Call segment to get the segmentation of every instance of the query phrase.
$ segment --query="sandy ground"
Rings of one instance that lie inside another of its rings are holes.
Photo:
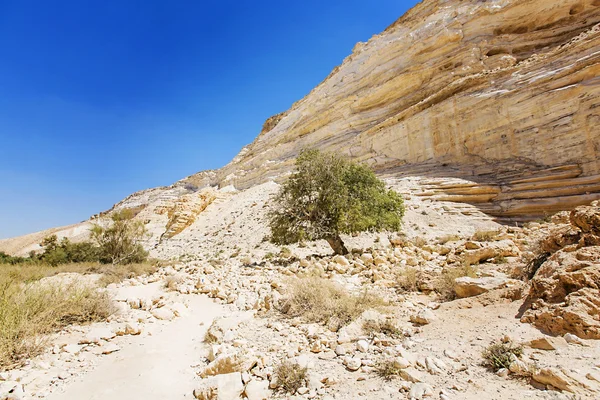
[[[61,393],[55,393],[47,398],[53,400],[96,400],[103,399],[120,400],[143,399],[147,400],[172,399],[192,399],[196,381],[193,366],[199,362],[204,333],[214,318],[224,313],[224,308],[206,297],[198,295],[189,297],[188,310],[187,314],[161,327],[159,331],[134,342],[112,357],[107,357],[91,372],[82,376],[70,385]]]

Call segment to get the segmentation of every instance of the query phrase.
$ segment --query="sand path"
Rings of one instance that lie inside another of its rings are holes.
[[[83,375],[66,387],[62,393],[54,393],[47,398],[51,400],[121,400],[142,399],[146,400],[183,399],[192,399],[197,379],[193,366],[199,363],[203,337],[207,328],[215,317],[226,313],[225,309],[204,296],[189,296],[188,313],[163,326],[152,335],[141,338],[116,353],[114,357],[107,357],[92,371]]]

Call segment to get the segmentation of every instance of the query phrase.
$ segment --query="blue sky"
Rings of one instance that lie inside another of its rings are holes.
[[[216,0],[202,1],[114,0],[90,1],[0,0],[0,239],[84,220],[138,190],[168,184],[198,171],[222,167],[259,133],[265,119],[288,108],[305,95],[350,53],[356,41],[365,41],[398,19],[416,1],[384,0],[361,1],[343,0],[289,2],[275,1]]]

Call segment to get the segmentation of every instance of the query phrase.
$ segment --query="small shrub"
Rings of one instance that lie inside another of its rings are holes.
[[[276,381],[279,388],[286,393],[293,394],[300,388],[306,385],[307,367],[302,367],[298,364],[285,360],[278,365],[275,369]]]
[[[372,320],[368,320],[364,321],[362,328],[364,333],[370,336],[374,336],[379,333],[384,334],[392,338],[397,338],[403,335],[400,329],[390,320],[387,319],[383,321]]]
[[[482,356],[484,359],[484,364],[495,371],[497,371],[503,368],[509,368],[510,364],[513,362],[515,357],[520,358],[523,353],[523,347],[512,343],[507,343],[497,342],[499,343],[494,343],[489,346],[483,351]]]
[[[293,255],[291,250],[287,247],[282,247],[280,251],[279,256],[283,258],[289,258]]]
[[[418,272],[416,268],[409,267],[405,267],[399,271],[396,275],[396,284],[398,288],[406,292],[414,292],[418,291]]]
[[[462,277],[470,277],[474,278],[477,277],[477,269],[469,264],[463,264],[463,266],[445,269],[435,282],[435,289],[442,299],[447,300],[453,300],[455,297],[454,287],[456,279]]]
[[[377,362],[374,367],[374,372],[381,378],[385,381],[391,381],[400,374],[401,370],[392,359],[385,359]]]
[[[472,240],[475,241],[484,242],[488,242],[497,240],[500,233],[499,231],[489,230],[491,231],[478,231],[472,236]]]
[[[293,280],[289,283],[287,295],[280,305],[280,311],[291,317],[300,317],[309,322],[317,322],[326,324],[331,329],[336,331],[353,320],[366,310],[384,304],[380,298],[365,292],[359,295],[351,295],[342,288],[329,280],[316,277],[307,277]]]

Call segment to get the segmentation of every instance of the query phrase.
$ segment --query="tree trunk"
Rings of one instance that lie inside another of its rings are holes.
[[[349,253],[342,240],[340,236],[339,235],[335,235],[327,238],[326,239],[329,244],[336,254],[343,255],[345,255]]]

